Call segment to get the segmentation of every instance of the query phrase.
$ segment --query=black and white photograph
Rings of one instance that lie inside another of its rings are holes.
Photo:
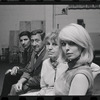
[[[100,85],[99,87],[100,81],[100,4],[52,4],[48,5],[44,4],[36,5],[34,4],[30,5],[24,4],[26,5],[17,5],[19,4],[14,5],[8,4],[10,5],[0,5],[0,95],[3,96],[74,96],[84,96],[88,95],[95,96],[100,95]]]

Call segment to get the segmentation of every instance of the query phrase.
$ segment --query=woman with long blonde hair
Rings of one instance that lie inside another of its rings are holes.
[[[62,56],[68,63],[69,68],[61,75],[55,83],[55,95],[84,95],[91,94],[92,92],[93,86],[93,82],[94,80],[92,71],[90,67],[93,59],[93,47],[91,39],[87,31],[80,25],[73,23],[65,27],[60,31],[59,35],[59,39],[60,47],[62,52]]]

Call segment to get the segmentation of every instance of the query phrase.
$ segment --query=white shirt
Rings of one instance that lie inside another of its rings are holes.
[[[47,94],[49,95],[52,94],[54,86],[55,81],[54,83],[54,78],[56,75],[56,81],[60,75],[69,68],[68,67],[68,66],[66,62],[58,61],[60,62],[57,67],[56,70],[54,69],[50,61],[50,58],[49,58],[47,59],[43,62],[43,64],[41,72],[41,83],[40,81],[41,89],[40,94],[44,95]]]

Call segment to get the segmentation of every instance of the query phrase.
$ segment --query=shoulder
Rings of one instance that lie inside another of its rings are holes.
[[[43,63],[44,64],[48,64],[50,62],[50,58],[48,58],[44,60]]]
[[[92,75],[92,71],[90,67],[91,66],[85,65],[83,66],[82,66],[78,68],[77,67],[76,74],[79,73],[88,74]]]
[[[42,69],[41,73],[43,74],[47,72],[49,67],[49,57],[47,60],[46,58],[43,62]]]
[[[70,94],[79,94],[77,95],[81,94],[79,95],[85,95],[91,86],[90,83],[85,75],[81,74],[77,74],[77,76],[76,74],[71,83],[70,91]]]
[[[90,86],[93,85],[93,75],[91,70],[89,66],[85,65],[87,66],[83,66],[77,69],[77,70],[74,74],[74,78],[75,76],[78,80],[82,80],[87,78],[88,81]]]
[[[65,69],[66,71],[68,68],[68,63],[66,62],[60,62],[57,67],[61,69],[61,70]]]
[[[30,51],[32,54],[33,50],[33,46],[30,46]]]
[[[29,45],[27,49],[27,52],[33,52],[33,46]]]
[[[85,66],[82,66],[78,68],[77,69],[75,73],[75,75],[78,74],[82,74],[86,76],[87,78],[91,78],[92,80],[93,76],[92,71],[90,67],[87,65],[83,65]]]
[[[43,59],[44,60],[49,58],[48,55],[48,54],[45,50],[45,53]]]
[[[81,73],[77,73],[74,77],[74,79],[76,79],[79,83],[79,80],[82,81],[87,79],[85,75]]]
[[[80,85],[85,86],[83,85],[88,84],[89,87],[91,87],[91,83],[90,80],[83,74],[79,73],[75,75],[72,81],[72,82],[74,85],[75,86],[79,85],[78,86]],[[82,87],[81,86],[81,88],[82,88]]]

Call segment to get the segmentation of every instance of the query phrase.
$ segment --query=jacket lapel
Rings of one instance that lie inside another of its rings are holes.
[[[34,62],[32,69],[33,67],[32,72],[37,69],[42,62],[43,60],[43,58],[46,52],[46,51],[45,47],[44,49],[41,53],[37,59],[35,63]]]

